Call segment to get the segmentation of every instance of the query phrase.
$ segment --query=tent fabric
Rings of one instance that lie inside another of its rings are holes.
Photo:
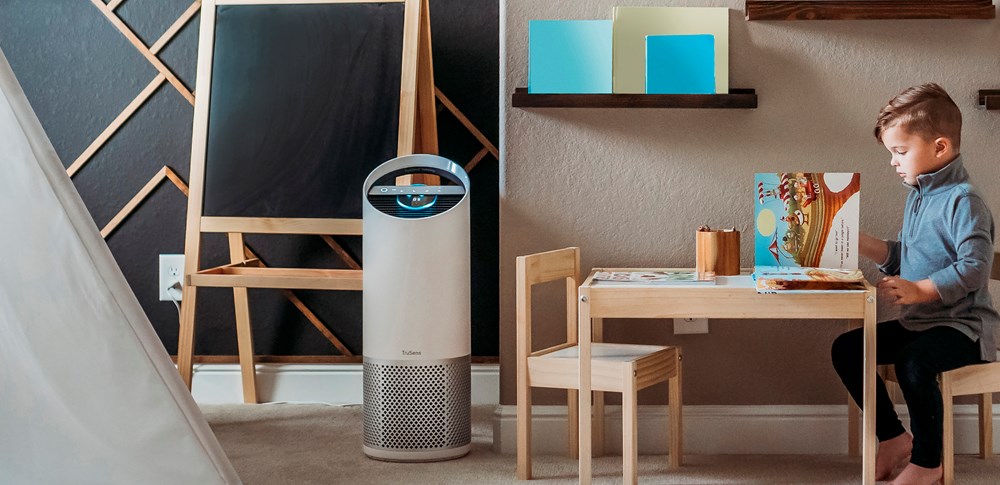
[[[99,483],[104,484],[228,484],[241,482],[184,384],[97,229],[12,72],[5,56],[0,50],[0,437],[0,482],[15,484]]]

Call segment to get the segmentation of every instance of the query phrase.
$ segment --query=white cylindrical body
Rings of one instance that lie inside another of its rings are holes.
[[[431,461],[461,457],[468,452],[471,440],[471,295],[469,178],[459,165],[436,155],[409,155],[388,161],[374,170],[365,181],[363,211],[363,339],[365,415],[364,452],[372,458],[396,461]],[[395,177],[411,173],[427,173],[442,176],[443,186],[395,186]]]

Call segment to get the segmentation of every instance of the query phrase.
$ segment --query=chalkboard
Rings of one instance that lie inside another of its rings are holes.
[[[362,185],[367,174],[381,163],[396,156],[399,113],[404,14],[404,3],[361,4],[267,5],[226,5],[217,7],[210,93],[203,216],[273,218],[361,218]]]

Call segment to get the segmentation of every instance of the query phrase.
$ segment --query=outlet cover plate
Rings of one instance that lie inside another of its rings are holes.
[[[708,334],[708,318],[674,318],[674,335],[685,334]]]
[[[175,289],[168,289],[175,283],[179,283],[183,286],[184,262],[184,254],[159,254],[159,261],[158,284],[160,301],[181,301],[182,297],[182,291]]]

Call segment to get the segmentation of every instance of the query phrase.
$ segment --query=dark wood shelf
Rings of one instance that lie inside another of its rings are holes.
[[[993,19],[996,15],[996,9],[990,0],[821,0],[815,1],[775,0],[746,0],[745,5],[746,20],[879,20],[902,19]]]
[[[984,90],[979,90],[978,95],[978,106],[980,109],[991,110],[1000,110],[1000,89],[988,89]]]
[[[526,88],[516,88],[512,96],[512,106],[518,108],[677,108],[700,109],[757,109],[757,96],[754,89],[731,89],[729,94],[711,94],[707,95],[695,94],[682,95],[642,94],[529,94]]]

